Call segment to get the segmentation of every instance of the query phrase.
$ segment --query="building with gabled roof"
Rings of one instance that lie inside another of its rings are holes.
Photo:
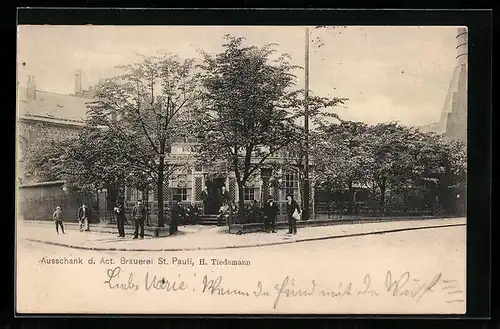
[[[24,160],[26,154],[40,140],[76,137],[80,129],[84,127],[89,103],[94,99],[94,93],[98,85],[83,91],[81,81],[82,74],[79,70],[75,75],[75,93],[70,95],[44,91],[37,89],[34,77],[30,77],[26,86],[18,86],[17,94],[17,138],[18,142],[17,155],[18,168],[16,174],[18,182],[23,188],[49,184],[38,182],[26,172]],[[212,168],[206,168],[197,164],[192,155],[193,147],[198,143],[188,138],[176,141],[169,151],[167,161],[186,163],[185,168],[180,168],[169,178],[164,195],[166,201],[174,199],[193,204],[199,204],[203,202],[201,197],[203,186],[207,186],[211,195],[216,198],[222,187],[226,185],[231,201],[236,202],[241,198],[247,203],[255,201],[263,202],[267,194],[273,195],[280,203],[284,202],[286,193],[294,195],[300,203],[299,180],[298,172],[292,171],[283,172],[279,183],[280,187],[270,188],[261,175],[252,180],[244,189],[243,195],[239,195],[234,174],[230,172],[218,173]],[[144,196],[134,189],[127,188],[125,194],[126,201],[134,201],[139,198],[144,198],[154,204],[157,200],[156,189]],[[270,160],[282,160],[283,155],[278,155]],[[254,156],[251,161],[259,161],[258,156]],[[311,196],[315,195],[313,188]]]
[[[37,89],[34,77],[30,76],[27,83],[26,87],[18,86],[17,93],[17,160],[18,164],[17,177],[18,182],[22,184],[29,183],[34,183],[33,179],[29,177],[24,168],[24,158],[30,147],[33,147],[38,140],[46,138],[64,138],[76,136],[79,129],[83,126],[87,111],[87,104],[92,100],[95,86],[93,86],[87,91],[81,91],[81,73],[75,74],[75,95],[68,95],[57,93],[44,91]]]

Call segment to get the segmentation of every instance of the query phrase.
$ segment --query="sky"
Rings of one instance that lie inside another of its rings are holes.
[[[456,61],[456,39],[457,27],[395,27],[348,26],[322,29],[310,28],[310,90],[317,95],[347,97],[349,101],[334,110],[343,118],[373,124],[381,122],[396,121],[406,125],[425,125],[439,120]],[[96,84],[99,78],[106,78],[119,73],[115,66],[137,62],[137,54],[152,55],[163,52],[176,54],[184,58],[199,58],[198,48],[210,53],[222,52],[223,36],[227,34],[245,37],[248,44],[261,46],[270,43],[276,43],[278,52],[291,54],[293,64],[305,66],[305,28],[298,26],[237,26],[71,26],[24,26],[18,26],[18,82],[25,87],[29,74],[35,77],[36,85],[39,90],[68,94],[74,93],[75,80],[74,75],[77,70],[83,70],[83,88]],[[304,88],[304,71],[297,71],[297,88]]]

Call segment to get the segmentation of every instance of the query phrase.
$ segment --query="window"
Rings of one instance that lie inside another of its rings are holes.
[[[125,195],[126,193],[126,201],[131,201],[132,197],[132,189],[130,188],[126,188]]]
[[[173,200],[182,201],[186,201],[187,199],[187,188],[172,188],[172,196]]]
[[[284,183],[285,191],[286,195],[291,194],[289,195],[293,195],[295,199],[298,197],[298,178],[297,174],[293,173],[289,174],[286,174],[284,178]]]
[[[255,200],[255,188],[251,187],[245,187],[244,190],[244,200],[247,201],[251,201]]]

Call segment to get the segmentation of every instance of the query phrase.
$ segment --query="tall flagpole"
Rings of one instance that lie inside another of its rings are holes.
[[[309,174],[309,111],[308,107],[309,99],[309,29],[310,28],[306,27],[305,34],[305,89],[304,110],[305,108],[304,117],[305,143],[305,162],[304,169],[305,173],[304,182],[304,191],[303,195],[304,199],[303,220],[308,220],[310,212],[309,211],[309,206],[310,202],[309,197],[310,193]]]

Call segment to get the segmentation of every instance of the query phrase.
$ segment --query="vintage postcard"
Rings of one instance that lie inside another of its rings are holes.
[[[103,26],[19,25],[17,62],[16,311],[20,314],[385,314],[464,314],[466,310],[466,177],[468,33],[464,26]]]

